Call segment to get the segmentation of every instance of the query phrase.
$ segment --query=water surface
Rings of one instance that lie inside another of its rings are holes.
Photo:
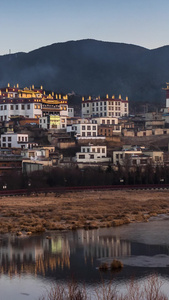
[[[117,285],[119,289],[123,289],[131,277],[141,282],[155,272],[163,282],[163,289],[169,296],[169,233],[168,235],[169,218],[165,215],[152,218],[148,223],[137,223],[125,225],[120,227],[108,228],[87,231],[83,230],[79,230],[70,232],[61,232],[49,233],[41,235],[26,237],[2,236],[0,240],[0,299],[10,299],[14,300],[27,299],[38,299],[51,284],[56,282],[66,283],[72,279],[76,279],[80,283],[85,284],[86,288],[92,290],[96,288],[103,282],[112,282]],[[99,273],[99,265],[103,262],[111,263],[114,258],[118,258],[123,262],[124,266],[121,272],[113,272]]]

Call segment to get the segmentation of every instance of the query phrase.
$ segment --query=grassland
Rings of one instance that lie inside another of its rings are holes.
[[[5,197],[0,197],[0,233],[15,233],[19,235],[24,234],[33,234],[39,232],[54,230],[74,230],[79,228],[90,229],[101,227],[106,227],[117,226],[133,222],[147,221],[151,216],[164,213],[169,214],[169,191],[165,190],[154,191],[142,191],[125,190],[121,191],[90,191],[76,192],[54,195],[56,194],[40,195]]]

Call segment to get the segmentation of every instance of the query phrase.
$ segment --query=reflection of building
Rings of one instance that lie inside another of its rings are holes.
[[[98,234],[98,230],[92,230],[88,231],[80,230],[78,232],[78,237],[81,243],[83,244],[84,248],[84,254],[86,257],[90,256],[99,258],[104,257],[114,257],[127,256],[131,255],[131,246],[130,242],[124,241],[122,241],[118,238],[116,238],[108,236],[101,236]]]
[[[69,242],[67,238],[62,239],[59,235],[58,237],[51,239],[32,237],[24,239],[13,238],[9,237],[6,241],[0,244],[0,273],[6,273],[10,276],[27,272],[35,275],[40,274],[44,275],[49,270],[54,270],[57,268],[70,268],[70,249]]]

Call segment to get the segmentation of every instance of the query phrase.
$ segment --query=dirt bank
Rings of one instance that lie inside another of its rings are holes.
[[[42,195],[26,197],[4,197],[0,198],[0,233],[8,233],[6,232],[16,233],[23,232],[29,234],[37,232],[41,232],[51,230],[58,230],[84,228],[89,229],[101,227],[107,227],[116,226],[132,222],[147,221],[150,216],[164,213],[169,214],[169,191],[165,190],[166,191],[127,191],[88,191],[68,193],[58,195],[52,194],[46,196]]]

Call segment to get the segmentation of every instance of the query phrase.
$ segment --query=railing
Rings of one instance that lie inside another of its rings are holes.
[[[30,186],[26,189],[21,189],[9,190],[5,189],[0,191],[0,196],[7,196],[24,195],[37,194],[42,193],[46,194],[51,193],[60,193],[81,191],[88,190],[113,190],[150,190],[169,189],[169,184],[157,184],[129,185],[120,184],[118,185],[111,185],[105,186],[107,185],[101,186],[63,186],[43,188],[38,188],[30,187]]]

